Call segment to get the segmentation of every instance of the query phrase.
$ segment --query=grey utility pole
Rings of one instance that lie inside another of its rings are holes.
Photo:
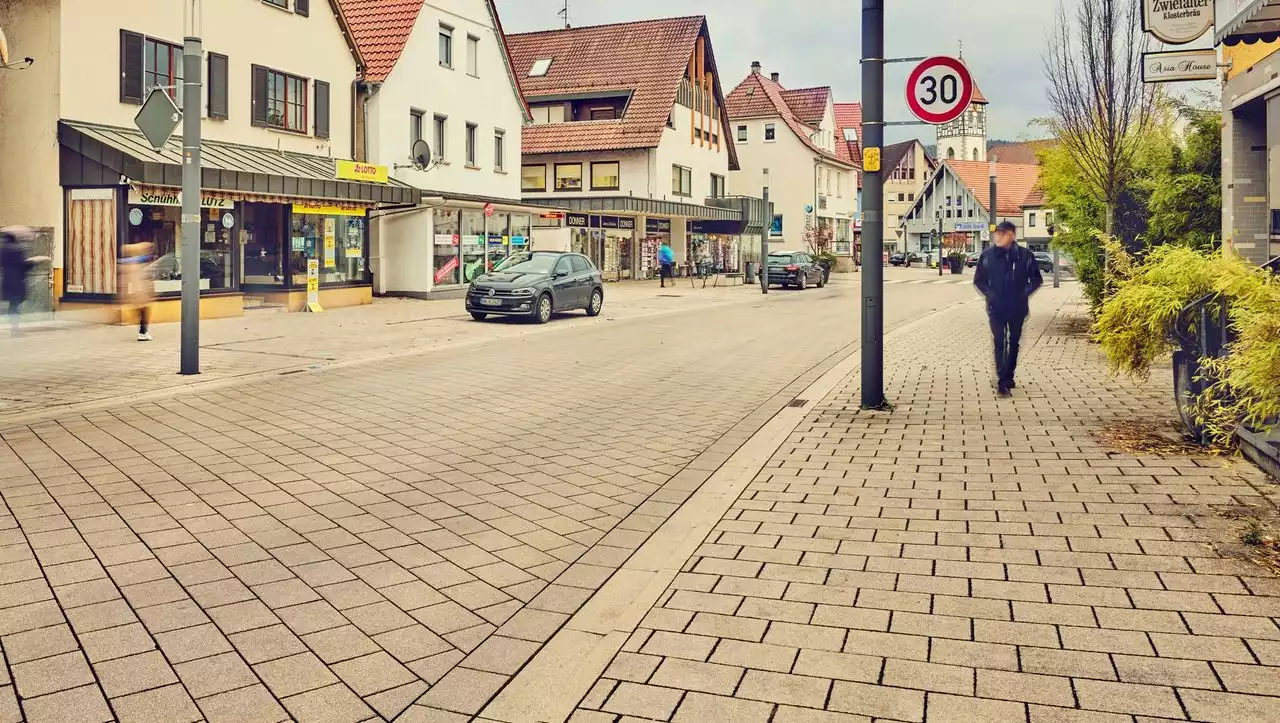
[[[883,174],[878,165],[875,170],[863,170],[862,294],[861,329],[861,408],[876,409],[885,407],[883,364],[883,263],[882,259],[884,218]],[[878,154],[884,141],[884,0],[862,0],[862,57],[863,144],[866,150]]]
[[[989,204],[990,208],[989,221],[989,233],[988,238],[994,241],[994,233],[998,222],[997,209],[997,162],[994,156],[989,164]]]
[[[186,34],[183,55],[183,148],[181,230],[181,333],[180,375],[199,374],[200,261],[201,209],[201,164],[200,157],[201,135],[202,67],[203,57],[201,35],[202,0],[184,0]]]
[[[1056,243],[1055,234],[1056,228],[1053,223],[1049,223],[1047,229],[1049,234],[1052,251],[1052,259],[1053,267],[1052,274],[1053,288],[1060,288],[1060,250]]]
[[[769,171],[766,167],[763,172],[764,178],[762,212],[760,255],[760,282],[762,294],[768,294],[768,269],[767,265],[769,237],[773,219],[769,197]]]

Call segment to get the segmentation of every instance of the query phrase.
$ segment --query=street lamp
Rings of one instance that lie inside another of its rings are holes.
[[[995,231],[998,222],[997,219],[997,160],[996,156],[992,156],[989,165],[989,228],[988,239],[990,240]],[[987,243],[983,243],[984,249]]]
[[[768,294],[767,262],[769,238],[771,231],[773,216],[769,198],[769,191],[770,175],[769,170],[766,166],[763,171],[762,212],[763,216],[761,223],[760,266],[760,282],[762,294]]]
[[[1055,240],[1056,225],[1051,221],[1047,226],[1052,252],[1053,274],[1053,288],[1060,288],[1060,268],[1059,266],[1060,260],[1059,256],[1060,252]]]
[[[935,211],[937,223],[937,228],[933,235],[933,240],[937,248],[938,258],[938,266],[939,276],[943,274],[942,267],[942,238],[943,230],[942,211],[939,209]]]

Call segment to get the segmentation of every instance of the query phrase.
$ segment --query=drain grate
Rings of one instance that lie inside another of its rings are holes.
[[[808,404],[808,400],[796,398],[786,405],[787,407],[796,408],[800,408],[805,406]]]

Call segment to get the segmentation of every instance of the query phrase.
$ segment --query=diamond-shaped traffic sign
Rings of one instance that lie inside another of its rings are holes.
[[[134,122],[154,149],[158,151],[163,148],[182,120],[182,114],[168,94],[163,88],[157,87],[152,89],[135,117]]]

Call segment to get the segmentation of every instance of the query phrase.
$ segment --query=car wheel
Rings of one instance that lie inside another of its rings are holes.
[[[538,299],[533,312],[533,319],[535,323],[542,324],[549,322],[552,316],[553,308],[552,296],[548,293],[544,293]]]
[[[487,313],[477,312],[470,312],[473,320],[480,322],[485,321],[487,317]]]
[[[824,288],[826,283],[826,273],[820,273],[818,277],[817,286],[819,288]]]
[[[801,273],[798,277],[796,288],[801,291],[805,290],[807,286],[807,273]]]
[[[586,314],[591,317],[598,316],[602,310],[603,298],[602,290],[596,288],[592,293],[586,308]]]

